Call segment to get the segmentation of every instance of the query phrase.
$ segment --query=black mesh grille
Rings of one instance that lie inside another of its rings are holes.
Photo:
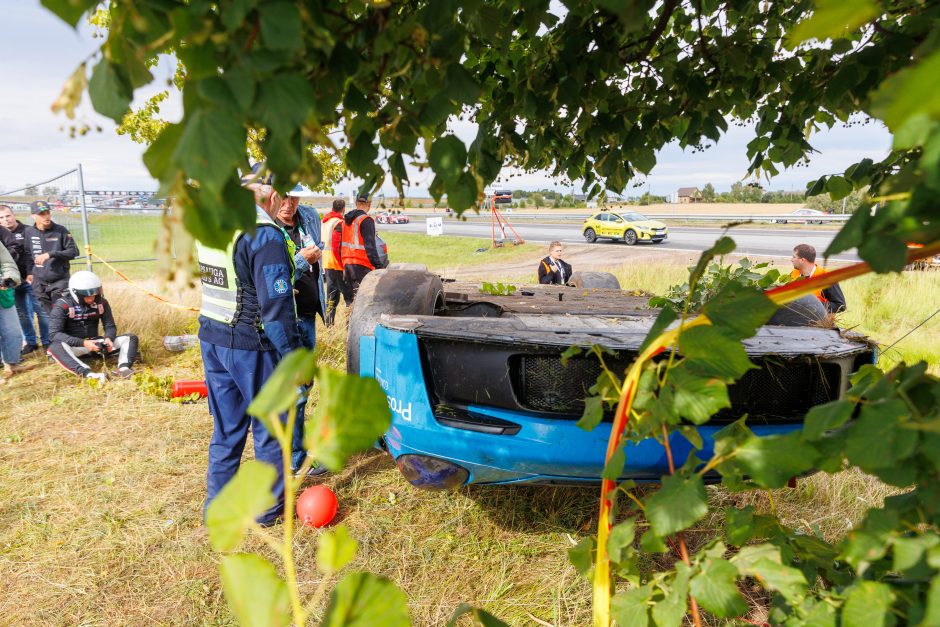
[[[838,398],[841,379],[841,366],[837,363],[822,363],[806,361],[774,362],[767,361],[762,364],[760,369],[749,371],[728,389],[732,408],[720,411],[714,418],[714,422],[731,422],[746,413],[753,419],[776,420],[802,418],[811,407]],[[595,357],[570,359],[567,366],[562,366],[558,355],[515,355],[510,360],[510,371],[514,373],[514,386],[520,405],[536,411],[579,416],[584,407],[584,399],[602,371]],[[621,377],[633,358],[605,358],[606,365]]]
[[[584,407],[584,398],[589,395],[588,389],[593,386],[601,372],[600,364],[595,357],[579,358],[570,359],[565,367],[561,363],[560,357],[556,355],[517,355],[510,359],[511,370],[518,373],[517,386],[517,395],[522,405],[537,411],[570,414],[580,414]],[[632,360],[619,357],[605,357],[605,365],[622,378],[624,371]]]

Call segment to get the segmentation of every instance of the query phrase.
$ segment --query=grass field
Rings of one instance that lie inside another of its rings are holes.
[[[212,429],[205,402],[183,405],[157,400],[128,381],[116,381],[99,390],[65,376],[57,367],[35,358],[28,362],[34,369],[0,388],[0,575],[0,623],[15,625],[228,625],[234,623],[222,597],[214,555],[200,528],[208,440]],[[417,625],[442,625],[462,601],[482,606],[514,625],[584,625],[590,623],[590,589],[568,562],[567,549],[596,528],[596,491],[567,488],[468,488],[450,494],[415,491],[401,477],[387,457],[375,452],[361,455],[343,472],[325,480],[340,496],[340,519],[359,542],[360,553],[351,567],[384,573],[407,592],[413,619]],[[880,503],[888,491],[869,477],[851,472],[803,479],[796,489],[738,495],[710,486],[709,497],[714,506],[754,504],[759,511],[777,510],[787,523],[831,539],[840,538],[868,506]],[[858,280],[843,285],[851,308],[845,318],[883,342],[893,341],[940,305],[940,273],[909,273]],[[109,280],[107,289],[121,326],[141,334],[148,368],[155,377],[202,379],[198,351],[167,353],[159,346],[161,335],[192,331],[195,316],[146,300],[129,286]],[[456,238],[429,238],[396,234],[388,238],[396,261],[422,262],[437,270],[473,256],[473,243]],[[684,277],[683,264],[613,268],[623,283],[657,292]],[[311,593],[322,579],[315,567],[316,530],[300,529],[294,539],[303,592]],[[940,321],[936,318],[898,345],[899,355],[931,357],[936,372],[940,342]],[[321,361],[342,369],[345,350],[341,324],[320,334]],[[689,539],[693,546],[721,532],[721,518],[717,515],[700,523]],[[759,623],[766,619],[765,599],[753,598],[748,620]],[[198,301],[193,291],[176,295],[184,304]],[[499,261],[485,266],[495,279],[499,276]],[[496,253],[519,256],[525,251],[509,248]]]

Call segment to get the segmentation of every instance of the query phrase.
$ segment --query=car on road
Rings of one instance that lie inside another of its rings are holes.
[[[498,294],[482,293],[479,284],[445,281],[416,264],[400,264],[370,273],[362,283],[350,316],[347,359],[347,371],[375,378],[385,392],[392,415],[390,427],[379,443],[412,486],[429,489],[451,489],[468,484],[529,484],[588,485],[600,481],[614,410],[590,433],[577,427],[589,390],[601,372],[597,359],[582,354],[562,363],[562,354],[569,346],[603,345],[615,353],[604,357],[608,368],[621,373],[635,358],[658,312],[646,308],[647,299],[620,289],[615,277],[606,273],[574,272],[569,286],[546,285],[526,286]],[[799,431],[810,408],[839,398],[848,388],[850,374],[874,360],[874,349],[865,338],[819,325],[827,314],[814,295],[782,309],[744,345],[757,366],[729,388],[731,404],[698,429],[704,442],[700,458],[712,456],[715,432],[746,414],[749,427],[759,436]],[[622,479],[657,480],[669,470],[664,447],[653,438],[628,446]],[[684,460],[693,449],[685,438],[675,433],[670,441],[675,458]]]
[[[410,218],[404,214],[400,214],[383,211],[376,214],[375,217],[376,222],[380,224],[406,224],[410,222]]]
[[[770,219],[770,223],[788,224],[786,223],[803,224],[823,224],[825,220],[813,219],[817,216],[827,216],[824,212],[807,208],[802,208],[794,211],[786,217],[779,217]]]
[[[626,212],[618,213],[607,211],[602,211],[586,219],[582,226],[582,234],[587,242],[592,243],[601,238],[607,238],[624,241],[628,246],[643,241],[659,244],[668,238],[668,230],[665,224],[659,221],[651,219],[637,212]]]

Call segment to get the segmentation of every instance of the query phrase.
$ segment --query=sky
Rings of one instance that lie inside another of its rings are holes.
[[[82,163],[86,190],[156,190],[157,182],[150,177],[140,158],[145,147],[115,133],[115,124],[92,110],[86,95],[75,122],[84,122],[103,131],[70,138],[68,128],[73,122],[49,110],[65,82],[79,64],[95,51],[101,40],[92,38],[92,28],[72,29],[41,6],[38,0],[4,0],[4,15],[8,27],[0,41],[0,138],[0,192],[49,179]],[[694,155],[671,144],[657,154],[657,166],[636,191],[628,187],[623,195],[635,195],[647,190],[660,195],[673,195],[678,187],[703,186],[709,182],[722,192],[747,174],[746,144],[753,137],[749,128],[733,126],[716,146]],[[813,156],[808,167],[786,170],[769,182],[761,181],[765,189],[804,191],[806,182],[825,174],[839,173],[862,158],[881,159],[890,151],[890,133],[878,123],[847,127],[838,127],[817,134],[810,140],[819,153]],[[521,174],[510,179],[512,189],[568,189],[547,174]],[[139,90],[135,97],[141,103],[172,75],[172,64],[163,62],[154,70],[157,85]],[[427,195],[428,174],[420,175],[412,168],[413,182],[407,193],[412,196]],[[457,122],[453,127],[455,134],[469,144],[476,132],[470,124]],[[353,187],[349,182],[338,185],[337,193],[349,193]],[[171,103],[168,117],[179,116],[179,108]],[[384,193],[394,195],[391,183],[386,183]]]

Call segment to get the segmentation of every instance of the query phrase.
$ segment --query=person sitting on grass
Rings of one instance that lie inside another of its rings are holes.
[[[79,358],[91,354],[98,354],[108,357],[117,355],[117,369],[111,373],[118,378],[129,378],[133,373],[131,366],[137,357],[138,337],[130,334],[117,335],[117,329],[109,303],[102,295],[101,279],[91,271],[78,271],[69,279],[68,288],[54,303],[50,313],[49,327],[51,342],[48,353],[57,363],[70,372],[84,378],[95,379],[102,383],[108,379],[106,373],[95,373]],[[103,337],[99,332],[99,324],[103,329]]]

